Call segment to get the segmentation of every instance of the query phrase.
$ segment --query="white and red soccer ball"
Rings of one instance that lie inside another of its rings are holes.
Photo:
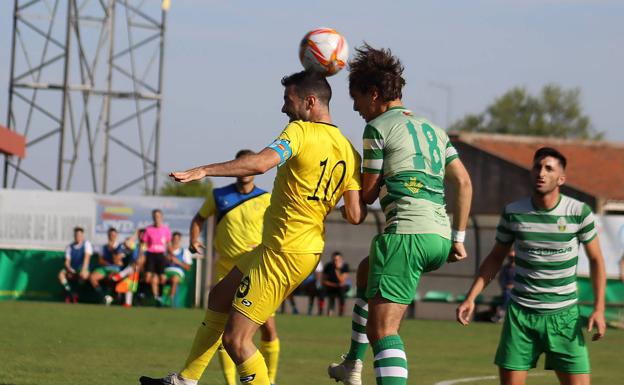
[[[348,58],[348,46],[345,38],[339,33],[333,29],[329,28],[317,28],[307,33],[302,40],[300,44],[299,55],[300,60],[305,70],[320,73],[326,76],[334,75],[346,66]]]

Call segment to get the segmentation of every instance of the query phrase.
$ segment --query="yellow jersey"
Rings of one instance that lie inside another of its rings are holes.
[[[290,123],[269,147],[277,151],[282,160],[275,179],[270,204],[265,213],[262,243],[272,250],[290,253],[321,253],[324,247],[324,220],[342,197],[345,191],[361,189],[360,173],[361,157],[349,141],[335,125],[315,122],[306,122],[297,120]]]
[[[215,214],[217,222],[215,234],[215,248],[219,256],[234,259],[251,250],[261,243],[262,237],[262,230],[264,213],[270,202],[270,193],[256,187],[248,194],[239,193],[234,183],[227,186],[215,189],[208,196],[199,211],[199,215],[205,219]]]

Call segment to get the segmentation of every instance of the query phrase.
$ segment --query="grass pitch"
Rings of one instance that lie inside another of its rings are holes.
[[[101,306],[27,302],[0,302],[0,385],[115,385],[138,384],[139,375],[161,376],[180,368],[185,359],[197,326],[203,317],[202,310],[173,310],[169,309],[105,307]],[[445,380],[496,375],[497,370],[492,362],[500,331],[500,325],[477,323],[464,328],[454,322],[405,320],[401,333],[406,346],[410,372],[409,385],[432,385]],[[334,384],[326,375],[326,366],[349,348],[350,318],[335,318],[279,315],[277,320],[282,349],[277,382],[281,385],[307,385]],[[624,330],[608,330],[606,338],[600,342],[588,343],[593,371],[593,384],[622,384],[624,380],[619,363],[624,347]],[[200,381],[201,385],[224,385],[216,356]],[[527,383],[533,385],[556,384],[554,373],[537,369]],[[364,385],[371,385],[375,383],[369,350],[363,378]],[[497,380],[482,379],[461,384],[498,384]]]

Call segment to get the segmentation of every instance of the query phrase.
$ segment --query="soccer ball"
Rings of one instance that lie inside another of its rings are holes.
[[[333,29],[329,28],[317,28],[307,33],[302,40],[300,44],[299,55],[300,60],[303,66],[307,71],[318,72],[326,76],[330,76],[335,74],[345,67],[348,59],[348,46],[345,38],[339,33]]]

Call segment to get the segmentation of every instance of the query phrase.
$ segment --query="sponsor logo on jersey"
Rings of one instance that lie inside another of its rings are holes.
[[[252,302],[246,299],[243,299],[241,302],[244,306],[249,307],[252,305]]]
[[[417,194],[424,185],[422,182],[418,181],[416,177],[410,177],[410,178],[409,182],[404,182],[404,187],[414,194]]]
[[[546,256],[569,253],[572,252],[572,247],[562,248],[557,249],[539,248],[532,248],[524,246],[519,246],[519,250],[526,253],[535,255]]]

